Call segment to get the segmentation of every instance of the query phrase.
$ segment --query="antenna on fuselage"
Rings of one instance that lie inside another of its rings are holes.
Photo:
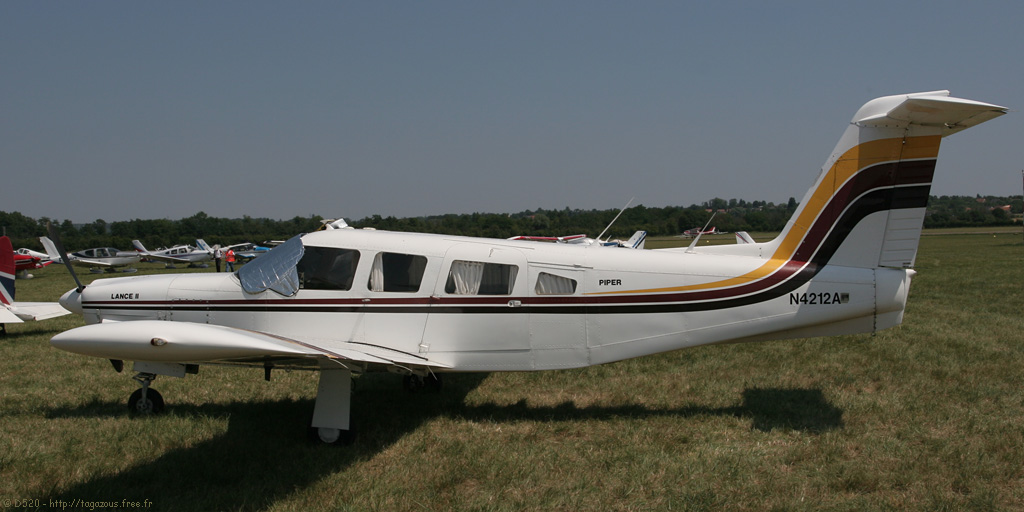
[[[596,238],[597,242],[601,244],[601,238],[610,228],[614,224],[624,211],[628,208],[631,203],[635,198],[635,196],[630,198],[630,199],[622,209],[618,213],[600,234]]]
[[[686,250],[686,252],[693,252],[693,249],[696,245],[700,237],[707,229],[717,212],[716,210],[708,220],[704,226],[697,234],[694,239],[691,243]]]

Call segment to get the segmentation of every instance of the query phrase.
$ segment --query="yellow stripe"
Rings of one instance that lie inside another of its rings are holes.
[[[855,146],[842,155],[833,165],[805,204],[801,206],[799,215],[769,260],[760,267],[741,276],[700,284],[666,288],[588,293],[587,295],[678,292],[704,290],[737,286],[761,279],[775,272],[792,258],[808,230],[837,191],[860,170],[885,162],[938,157],[941,135],[904,138],[894,138],[871,141]]]

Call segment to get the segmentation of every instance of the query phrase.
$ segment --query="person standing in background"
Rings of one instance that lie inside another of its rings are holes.
[[[214,252],[214,256],[216,272],[221,272],[221,261],[223,257],[223,251],[219,244],[215,248]]]

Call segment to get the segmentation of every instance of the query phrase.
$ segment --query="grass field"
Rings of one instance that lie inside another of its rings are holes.
[[[0,498],[7,509],[20,505],[102,510],[135,502],[154,510],[449,510],[1014,510],[1024,509],[1024,246],[1019,229],[1014,233],[924,236],[903,327],[870,335],[703,347],[580,370],[537,373],[448,375],[441,394],[407,394],[394,374],[357,377],[352,411],[361,437],[352,447],[326,447],[308,443],[304,435],[312,410],[317,374],[277,372],[268,384],[259,370],[208,367],[185,379],[159,378],[154,384],[169,403],[164,415],[142,418],[129,415],[124,402],[135,386],[128,372],[116,374],[107,361],[73,355],[48,347],[51,335],[82,323],[77,316],[12,326],[0,346]],[[72,284],[65,270],[53,266],[18,284],[19,300],[54,300]],[[140,273],[168,272],[155,266]]]

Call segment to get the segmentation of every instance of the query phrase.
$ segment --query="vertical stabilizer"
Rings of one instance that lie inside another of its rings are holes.
[[[1007,112],[1004,107],[949,96],[948,90],[877,98],[865,104],[855,115],[812,186],[780,236],[769,245],[773,259],[788,260],[869,268],[884,267],[913,267],[941,138],[999,116]]]
[[[647,235],[647,231],[636,231],[632,236],[625,244],[626,247],[634,249],[644,249],[644,247]]]
[[[7,235],[0,237],[0,301],[4,304],[9,305],[13,303],[15,299],[15,263],[13,247]]]

